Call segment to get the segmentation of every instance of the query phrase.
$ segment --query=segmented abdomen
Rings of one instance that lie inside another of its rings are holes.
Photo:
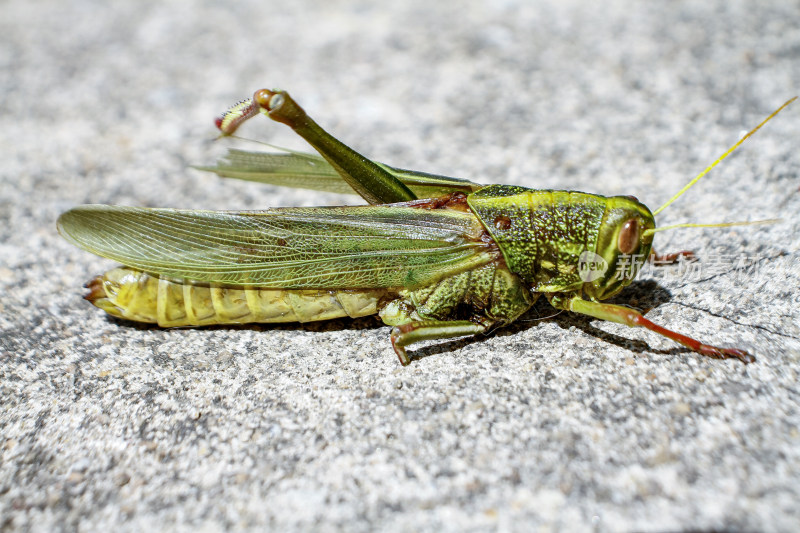
[[[354,318],[377,313],[379,301],[389,292],[383,289],[371,290],[295,290],[250,288],[244,289],[192,284],[161,279],[131,268],[119,267],[91,280],[87,285],[91,292],[85,298],[113,316],[135,321],[155,323],[163,327],[194,326],[259,322],[302,322],[323,320],[348,316]]]

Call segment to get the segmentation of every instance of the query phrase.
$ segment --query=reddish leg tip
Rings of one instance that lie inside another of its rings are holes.
[[[726,355],[730,358],[735,358],[746,364],[752,363],[756,361],[756,357],[752,355],[745,351],[736,349],[729,349],[725,350]]]
[[[402,366],[406,366],[410,364],[410,360],[408,356],[404,347],[398,343],[403,332],[402,329],[408,329],[402,327],[408,325],[404,325],[399,327],[393,327],[390,336],[391,343],[394,350]]]
[[[697,259],[693,251],[686,250],[674,253],[660,254],[653,250],[648,260],[655,266],[663,266],[677,263],[682,257],[684,261],[691,262],[696,261]]]
[[[757,360],[754,356],[743,350],[732,348],[719,348],[707,345],[701,345],[698,351],[703,355],[718,359],[737,359],[746,364],[752,363]]]

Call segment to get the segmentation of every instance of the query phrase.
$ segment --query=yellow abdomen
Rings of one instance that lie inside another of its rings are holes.
[[[85,286],[91,290],[86,299],[113,316],[141,322],[155,323],[163,327],[196,326],[226,324],[317,321],[342,317],[360,317],[377,313],[380,300],[389,293],[385,290],[295,290],[248,288],[233,288],[211,285],[200,285],[158,278],[138,270],[119,266],[92,280]]]

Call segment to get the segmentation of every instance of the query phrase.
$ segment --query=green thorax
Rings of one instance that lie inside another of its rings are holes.
[[[510,270],[518,275],[536,292],[563,292],[584,290],[593,298],[604,299],[630,282],[643,261],[639,258],[626,279],[614,279],[620,254],[616,247],[617,237],[622,223],[632,217],[638,218],[645,227],[653,225],[651,212],[636,200],[628,197],[607,197],[580,192],[552,190],[535,190],[517,186],[490,185],[468,196],[468,204],[497,244]],[[601,258],[606,268],[602,276],[589,276],[580,266],[586,257]],[[639,256],[649,254],[649,241],[645,249],[637,250]]]

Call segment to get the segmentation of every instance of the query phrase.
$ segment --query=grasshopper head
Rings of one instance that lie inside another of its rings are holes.
[[[594,254],[587,252],[590,261],[594,262],[594,266],[582,260],[579,266],[582,278],[585,282],[583,288],[586,295],[597,301],[604,300],[616,294],[632,281],[650,255],[653,237],[651,230],[655,228],[654,216],[648,208],[632,196],[619,196],[608,198],[605,222],[600,229]]]
[[[611,297],[631,282],[650,254],[654,232],[684,227],[725,227],[754,224],[773,223],[778,220],[765,220],[749,222],[732,222],[708,224],[686,223],[663,227],[656,229],[654,217],[680,197],[712,169],[734,151],[748,138],[798,97],[794,97],[787,101],[737,142],[664,204],[653,212],[633,197],[613,197],[608,199],[607,208],[608,215],[599,233],[595,253],[585,252],[589,257],[586,264],[608,266],[604,272],[601,268],[588,268],[588,276],[581,272],[581,277],[584,281],[584,292],[595,301]]]

